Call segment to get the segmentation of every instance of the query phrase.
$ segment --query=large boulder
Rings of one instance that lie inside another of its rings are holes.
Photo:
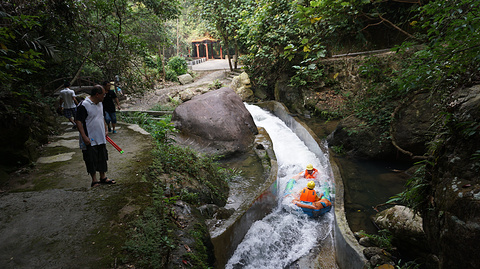
[[[175,138],[178,143],[189,146],[203,153],[210,155],[229,155],[238,152],[245,152],[251,146],[258,131],[252,117],[244,105],[240,97],[231,89],[227,87],[226,87],[197,96],[186,102],[178,106],[175,110],[172,117],[172,121],[174,125],[180,132]]]
[[[348,155],[361,159],[382,160],[390,158],[392,155],[395,156],[395,150],[390,140],[386,136],[379,125],[374,125],[370,126],[360,119],[352,115],[339,122],[334,132],[329,135],[327,139],[330,147],[342,147]]]
[[[347,153],[352,156],[363,159],[381,160],[390,159],[410,161],[426,154],[427,150],[427,143],[432,140],[432,133],[438,126],[438,115],[441,115],[436,101],[428,94],[420,93],[412,96],[409,101],[399,105],[393,114],[393,120],[388,132],[380,125],[369,125],[364,121],[352,115],[340,121],[335,131],[328,138],[329,146],[342,146]],[[394,141],[398,148],[393,145]]]
[[[391,135],[399,147],[409,153],[409,155],[416,156],[424,155],[427,151],[427,143],[433,139],[432,132],[437,129],[436,123],[438,123],[437,116],[441,115],[439,105],[438,107],[439,99],[433,96],[429,93],[418,93],[420,94],[413,95],[405,105],[398,107],[397,113],[395,113],[391,131]]]

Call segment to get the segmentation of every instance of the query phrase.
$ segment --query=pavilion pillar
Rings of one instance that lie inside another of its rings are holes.
[[[208,44],[207,43],[203,44],[205,45],[206,53],[206,60],[208,60],[208,55],[209,57],[208,52]]]
[[[196,53],[197,58],[200,58],[199,53],[199,44],[195,44],[196,48],[196,49],[197,55]]]
[[[223,59],[223,55],[222,46],[220,46],[220,59]]]

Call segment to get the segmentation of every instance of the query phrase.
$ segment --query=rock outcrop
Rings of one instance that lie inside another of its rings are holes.
[[[339,122],[334,132],[327,137],[329,146],[341,146],[348,155],[360,159],[369,159],[378,160],[392,158],[395,154],[395,149],[390,140],[388,140],[384,132],[381,130],[380,126],[369,126],[363,121],[357,118],[353,115],[352,115]]]
[[[437,104],[428,93],[413,94],[411,98],[403,104],[398,105],[393,115],[390,130],[382,129],[380,124],[371,126],[352,115],[340,121],[335,131],[328,139],[331,146],[338,146],[342,145],[343,149],[352,156],[363,159],[370,159],[383,160],[387,159],[402,160],[409,160],[422,158],[427,152],[427,143],[433,139],[432,135],[436,129],[439,122],[436,118],[441,114]]]
[[[172,117],[172,123],[181,132],[174,137],[178,143],[192,147],[198,151],[210,155],[229,155],[238,152],[244,152],[251,146],[258,131],[252,117],[244,105],[240,97],[231,88],[225,87],[218,90],[213,91],[197,96],[186,102],[178,106],[175,110]]]
[[[480,191],[480,85],[465,89],[460,89],[451,95],[452,99],[449,108],[451,113],[450,120],[447,125],[449,133],[447,136],[438,136],[436,140],[438,146],[433,157],[435,161],[433,167],[428,167],[426,180],[431,186],[431,195],[428,199],[428,203],[423,210],[424,229],[431,246],[439,259],[439,268],[480,268],[480,258],[477,256],[480,252]]]

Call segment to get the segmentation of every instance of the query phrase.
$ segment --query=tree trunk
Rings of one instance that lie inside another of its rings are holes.
[[[225,46],[227,51],[226,56],[227,54],[227,58],[229,63],[230,71],[233,71],[233,69],[230,56],[229,51],[228,37],[226,35],[222,35],[222,36],[224,40]]]
[[[234,40],[235,54],[234,69],[235,71],[238,67],[238,63],[239,51],[237,41],[237,39]]]

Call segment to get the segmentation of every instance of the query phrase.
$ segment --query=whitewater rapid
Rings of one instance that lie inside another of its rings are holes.
[[[305,170],[306,164],[312,164],[320,173],[320,183],[332,186],[332,180],[327,153],[319,156],[310,151],[303,141],[279,118],[257,106],[244,104],[251,114],[257,126],[262,127],[267,131],[272,141],[278,165],[278,191],[279,195],[278,206],[264,218],[254,223],[245,236],[226,265],[228,269],[239,268],[272,269],[285,268],[309,253],[312,249],[320,244],[325,240],[333,240],[333,229],[334,217],[332,211],[317,219],[312,219],[294,209],[289,199],[283,199],[283,190],[290,179],[295,175]],[[301,178],[296,185],[295,191],[302,189],[306,186],[307,181]]]

